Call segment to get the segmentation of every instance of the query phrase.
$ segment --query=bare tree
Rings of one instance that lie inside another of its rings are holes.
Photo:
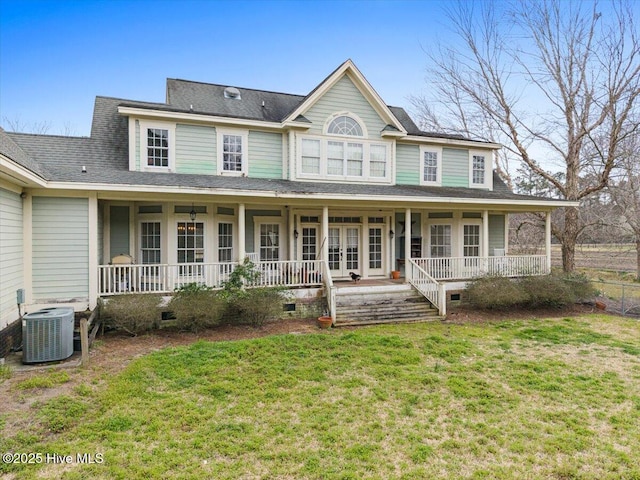
[[[447,12],[457,37],[430,54],[432,62],[431,117],[455,119],[462,130],[476,126],[472,122],[484,122],[490,140],[502,142],[509,156],[518,158],[524,167],[554,187],[563,199],[580,201],[606,187],[624,139],[639,127],[631,115],[638,107],[640,92],[640,43],[632,9],[638,4],[607,3],[607,14],[602,16],[597,2],[551,0],[521,1],[511,3],[477,3],[461,1]],[[562,244],[563,267],[567,272],[575,268],[575,246],[581,230],[578,208],[566,207],[561,225],[554,225],[553,231]],[[560,178],[553,173],[559,169],[563,174]],[[583,182],[586,172],[590,181]]]
[[[51,127],[51,123],[46,121],[36,122],[30,124],[22,120],[19,116],[14,118],[9,118],[5,116],[3,118],[3,123],[5,124],[6,130],[14,132],[28,133],[39,134],[48,134]]]
[[[622,224],[622,229],[630,234],[631,239],[635,242],[637,260],[636,267],[636,277],[640,282],[640,138],[637,136],[626,143],[627,149],[622,153],[620,163],[609,186],[608,190],[620,216],[625,220]]]

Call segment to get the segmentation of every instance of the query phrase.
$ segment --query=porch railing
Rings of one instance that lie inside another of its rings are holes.
[[[132,265],[102,265],[98,267],[100,291],[99,296],[114,295],[128,293],[170,293],[181,286],[191,283],[196,283],[208,286],[216,289],[221,288],[238,264],[234,263],[198,263],[176,264]],[[323,282],[321,273],[323,268],[322,261],[275,261],[254,263],[259,274],[259,278],[247,285],[251,287],[264,286],[283,286],[287,287],[310,286],[320,286]]]
[[[525,256],[465,257],[425,258],[412,259],[433,278],[437,280],[466,280],[485,275],[492,275],[510,277],[515,277],[527,275],[543,275],[548,273],[545,255],[527,255]]]
[[[410,259],[407,279],[409,283],[437,308],[441,316],[446,315],[446,293],[443,285],[433,278],[417,261],[422,259]]]
[[[249,286],[283,286],[288,287],[311,286],[317,286],[322,284],[322,278],[321,274],[322,262],[308,260],[310,261],[260,261],[254,263],[257,271],[260,272],[260,276],[253,282],[246,284]]]

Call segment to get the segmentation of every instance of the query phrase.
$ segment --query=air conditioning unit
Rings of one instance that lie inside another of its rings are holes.
[[[22,320],[23,342],[23,363],[36,363],[63,360],[73,355],[74,309],[65,307],[63,308],[47,308],[25,315]]]

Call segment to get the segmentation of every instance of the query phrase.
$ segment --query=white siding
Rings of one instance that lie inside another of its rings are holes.
[[[88,198],[69,198],[33,197],[33,298],[37,301],[68,301],[72,299],[87,299],[89,295],[88,280],[89,275]]]
[[[23,215],[22,202],[19,194],[0,188],[0,330],[18,318],[16,299],[16,290],[24,287],[23,262],[23,236],[22,219]]]

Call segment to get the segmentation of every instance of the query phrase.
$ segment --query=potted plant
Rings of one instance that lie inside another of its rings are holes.
[[[321,329],[327,329],[331,327],[333,323],[333,318],[329,315],[328,311],[324,311],[322,315],[317,318],[318,324]]]

